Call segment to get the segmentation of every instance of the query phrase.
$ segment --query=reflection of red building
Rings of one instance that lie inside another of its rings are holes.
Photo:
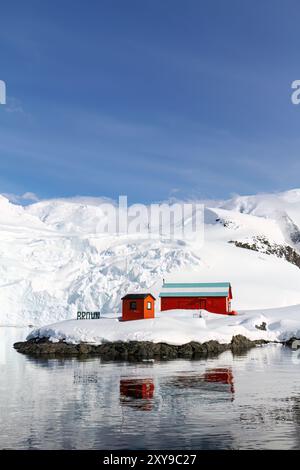
[[[230,368],[216,368],[212,369],[208,369],[203,375],[193,375],[179,376],[172,380],[172,385],[176,387],[184,388],[188,389],[189,388],[200,389],[198,390],[204,389],[208,392],[214,393],[215,392],[223,392],[230,393],[232,401],[234,398],[234,379],[232,371]],[[217,387],[205,388],[203,383],[222,384],[226,387]]]
[[[145,379],[120,379],[120,398],[121,404],[125,404],[136,407],[145,411],[150,411],[152,408],[152,400],[154,396],[154,384],[152,378],[147,378]]]
[[[204,380],[207,382],[226,384],[230,385],[230,390],[233,395],[235,391],[234,388],[234,383],[232,370],[229,368],[216,368],[206,371],[204,375]]]

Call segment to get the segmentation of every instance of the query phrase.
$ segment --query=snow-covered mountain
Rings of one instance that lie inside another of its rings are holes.
[[[77,310],[100,310],[104,312],[120,312],[120,298],[129,291],[150,291],[158,295],[162,280],[230,281],[233,287],[234,309],[250,309],[280,307],[300,303],[300,189],[283,193],[252,196],[237,196],[227,201],[205,202],[205,242],[181,240],[148,239],[135,235],[116,235],[99,233],[98,227],[106,216],[102,208],[103,202],[112,202],[102,198],[57,199],[39,202],[25,207],[13,204],[0,195],[0,324],[22,325],[30,323],[37,325],[75,317]]]

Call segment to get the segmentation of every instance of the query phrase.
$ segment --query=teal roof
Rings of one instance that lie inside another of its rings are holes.
[[[193,287],[222,287],[229,288],[230,286],[230,282],[216,282],[214,283],[164,283],[162,287],[171,288],[184,287],[182,288]]]
[[[231,293],[231,286],[229,282],[213,282],[209,283],[164,283],[162,287],[161,293],[158,295],[161,297],[228,297]]]

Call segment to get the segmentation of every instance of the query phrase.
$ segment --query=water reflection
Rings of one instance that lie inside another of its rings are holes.
[[[227,394],[233,402],[235,390],[234,387],[234,379],[233,372],[231,368],[223,368],[216,368],[206,369],[204,373],[199,375],[184,374],[173,377],[170,381],[170,383],[173,387],[187,389],[196,389],[201,390],[204,392],[214,394],[215,392],[220,393]]]
[[[26,335],[26,331],[8,329],[4,339],[7,348],[1,356],[0,369],[0,448],[69,449],[106,449],[164,449],[205,449],[300,448],[300,365],[294,363],[290,349],[273,346],[254,349],[241,356],[235,357],[228,351],[216,358],[195,361],[183,360],[156,362],[150,365],[145,363],[103,363],[97,358],[88,358],[82,361],[75,358],[57,359],[29,358],[14,351],[11,345]]]
[[[74,384],[94,384],[98,382],[98,379],[97,374],[93,373],[83,373],[79,370],[75,370],[74,373],[73,380]]]
[[[213,383],[221,384],[227,386],[229,385],[228,390],[229,391],[231,395],[231,399],[234,400],[234,395],[235,391],[234,386],[234,381],[233,372],[231,368],[214,368],[216,369],[211,369],[206,371],[204,375],[204,379],[206,382]]]
[[[120,381],[120,404],[123,406],[128,406],[145,411],[151,411],[153,407],[154,388],[154,383],[152,378],[135,379],[121,378]]]

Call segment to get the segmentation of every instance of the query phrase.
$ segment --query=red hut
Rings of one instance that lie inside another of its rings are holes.
[[[147,319],[154,318],[155,314],[155,308],[154,310],[155,303],[155,299],[153,295],[149,293],[142,293],[140,294],[128,294],[122,297],[122,320],[125,321],[132,320]]]
[[[216,283],[164,283],[160,294],[161,302],[161,311],[175,309],[185,309],[198,310],[203,309],[215,313],[235,315],[237,312],[231,310],[232,289],[229,282],[218,282]]]

